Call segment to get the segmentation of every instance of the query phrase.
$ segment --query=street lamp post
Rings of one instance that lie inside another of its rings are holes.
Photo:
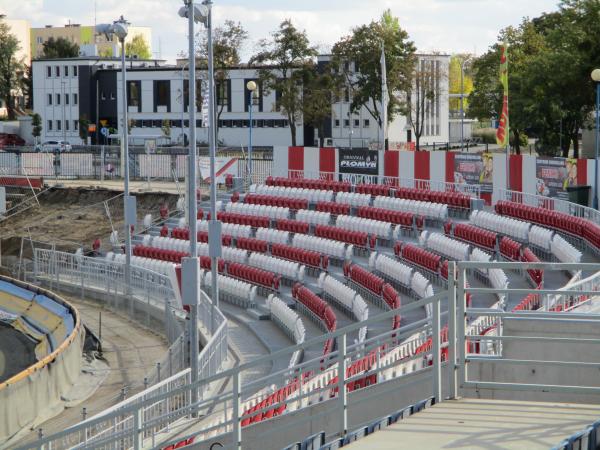
[[[593,207],[598,210],[598,179],[600,144],[600,69],[596,69],[592,71],[591,76],[596,85],[596,121],[595,144],[595,174],[594,197]]]
[[[257,89],[257,85],[255,81],[252,80],[247,82],[246,87],[250,93],[249,106],[249,135],[248,158],[248,170],[250,178],[249,184],[252,184],[252,165],[253,137],[252,133],[253,125],[253,105],[255,92]]]
[[[128,125],[127,83],[126,74],[126,65],[125,42],[128,32],[129,23],[122,16],[112,24],[103,24],[95,26],[98,33],[105,34],[108,41],[112,35],[117,37],[121,44],[121,58],[122,70],[121,91],[123,116],[121,125],[124,161],[124,202],[125,224],[125,250],[126,258],[125,271],[126,293],[129,298],[130,308],[130,312],[133,313],[133,299],[131,295],[131,226],[136,224],[136,217],[135,196],[130,196],[129,179]]]
[[[61,85],[62,105],[62,120],[63,142],[63,148],[66,148],[66,140],[67,142],[66,133],[66,113],[65,88],[66,83],[65,81],[61,81]]]
[[[469,58],[465,58],[461,63],[460,67],[461,69],[461,81],[460,104],[461,128],[461,152],[464,151],[464,69],[465,65],[469,60]]]

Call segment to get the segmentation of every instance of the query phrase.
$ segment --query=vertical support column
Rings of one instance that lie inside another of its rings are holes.
[[[142,419],[142,415],[139,408],[133,411],[134,421],[134,434],[133,438],[134,450],[141,450],[143,446],[143,438]]]
[[[466,364],[465,366],[466,352],[465,334],[466,324],[465,297],[465,271],[459,264],[457,267],[457,286],[456,293],[458,311],[456,332],[457,334],[457,342],[458,350],[457,355],[458,377],[458,387],[461,388],[466,380],[467,375]]]
[[[233,410],[232,412],[233,430],[234,448],[240,450],[242,449],[242,440],[240,419],[241,403],[241,385],[240,374],[237,369],[233,376]]]
[[[442,402],[441,373],[441,355],[440,332],[440,301],[436,300],[432,305],[432,340],[433,348],[432,346],[433,369],[433,396],[436,403]]]
[[[455,277],[456,263],[450,260],[448,270],[448,287],[447,291],[448,305],[448,372],[449,390],[448,397],[451,399],[457,399],[457,383],[456,360],[456,318],[457,298]]]
[[[345,436],[348,430],[347,409],[346,373],[346,361],[347,339],[346,333],[337,338],[338,346],[338,385],[339,405],[340,411],[341,431],[340,435]]]

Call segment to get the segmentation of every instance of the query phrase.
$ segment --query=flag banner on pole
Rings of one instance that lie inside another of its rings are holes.
[[[503,86],[503,102],[502,109],[496,134],[496,138],[497,144],[501,147],[508,147],[509,143],[509,122],[508,99],[509,94],[508,85],[508,46],[505,42],[502,47],[501,53],[500,76],[500,80]]]

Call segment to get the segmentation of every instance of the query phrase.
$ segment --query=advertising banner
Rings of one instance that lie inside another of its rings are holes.
[[[371,175],[376,176],[378,175],[379,155],[378,151],[364,150],[359,150],[339,149],[339,173],[346,174],[350,173],[354,174]]]
[[[536,162],[536,193],[537,195],[568,200],[569,198],[567,188],[578,185],[577,178],[577,159],[537,157]]]
[[[238,175],[238,158],[217,157],[215,160],[215,174],[217,179],[217,183],[224,183],[226,174],[231,174],[236,178]],[[206,182],[210,182],[210,157],[199,157],[199,168],[202,179]]]
[[[458,184],[479,184],[481,187],[481,192],[490,193],[493,191],[493,155],[489,153],[477,154],[467,154],[457,153],[454,157],[454,182]]]

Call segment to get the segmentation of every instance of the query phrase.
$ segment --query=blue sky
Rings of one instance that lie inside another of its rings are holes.
[[[242,22],[251,35],[251,41],[244,50],[245,56],[253,53],[255,41],[268,35],[284,18],[291,18],[299,28],[306,29],[312,42],[325,51],[353,27],[377,18],[387,7],[392,10],[417,46],[423,52],[438,51],[450,53],[462,52],[481,53],[495,41],[499,29],[507,25],[518,24],[523,16],[533,17],[543,12],[555,10],[558,0],[330,0],[304,0],[300,1],[272,0],[214,0],[216,25],[228,18]],[[186,23],[177,16],[177,11],[182,4],[182,0],[96,0],[97,22],[110,22],[122,14],[133,24],[153,27],[152,47],[156,57],[160,46],[162,57],[173,60],[182,49],[186,48]],[[28,19],[33,26],[60,25],[68,23],[94,24],[94,0],[0,0],[0,11],[12,18]]]

